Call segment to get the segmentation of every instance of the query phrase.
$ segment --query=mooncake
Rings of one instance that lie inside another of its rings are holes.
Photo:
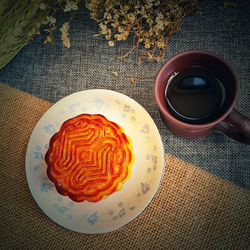
[[[134,155],[132,149],[132,143],[130,139],[125,133],[122,127],[99,114],[89,115],[91,114],[81,114],[64,122],[58,132],[51,137],[48,150],[46,153],[45,158],[47,166],[47,174],[50,180],[55,184],[56,188],[59,193],[68,197],[77,202],[87,201],[92,202],[97,202],[103,199],[122,188],[124,182],[127,181],[131,174],[131,167],[134,161]]]

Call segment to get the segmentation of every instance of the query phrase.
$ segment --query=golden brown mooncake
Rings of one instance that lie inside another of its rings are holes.
[[[48,150],[45,155],[45,159],[47,166],[47,174],[50,180],[55,183],[56,188],[59,193],[63,195],[68,196],[74,201],[81,202],[86,200],[90,202],[97,202],[117,191],[121,189],[124,182],[130,177],[131,169],[134,159],[131,140],[126,136],[124,131],[121,126],[105,118],[103,115],[97,114],[92,115],[88,114],[82,114],[64,122],[59,131],[51,138]]]

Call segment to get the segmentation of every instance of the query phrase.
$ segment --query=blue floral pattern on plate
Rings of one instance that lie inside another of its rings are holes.
[[[157,128],[152,119],[142,106],[127,96],[110,90],[92,89],[78,92],[64,98],[50,108],[40,119],[33,131],[28,144],[25,163],[26,173],[28,184],[31,192],[39,207],[54,221],[60,225],[71,230],[84,233],[100,233],[109,232],[118,229],[132,220],[144,210],[152,199],[158,188],[163,174],[164,166],[164,152],[162,142]],[[131,176],[124,184],[121,190],[96,203],[86,202],[79,203],[71,201],[68,196],[63,196],[58,193],[54,185],[48,178],[46,174],[47,167],[44,158],[49,145],[50,138],[57,132],[64,121],[82,113],[100,114],[122,126],[125,132],[130,138],[132,142],[135,159],[133,166],[131,168]]]

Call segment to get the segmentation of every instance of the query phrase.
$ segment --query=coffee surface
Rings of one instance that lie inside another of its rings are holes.
[[[182,121],[193,124],[202,124],[210,122],[216,119],[219,115],[225,101],[225,89],[223,85],[219,79],[207,71],[203,69],[199,68],[191,68],[184,71],[174,74],[168,81],[167,86],[165,92],[165,97],[167,106],[173,116]]]

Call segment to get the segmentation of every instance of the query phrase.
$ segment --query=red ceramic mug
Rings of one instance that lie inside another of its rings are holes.
[[[234,108],[238,92],[238,81],[236,76],[230,65],[222,58],[216,55],[206,51],[192,50],[190,51],[186,51],[175,56],[168,60],[162,67],[156,77],[154,88],[156,101],[166,124],[169,130],[179,136],[186,138],[199,138],[207,136],[215,130],[219,130],[233,139],[246,144],[250,144],[250,120],[239,112]],[[178,119],[178,117],[174,116],[167,104],[166,97],[166,90],[171,82],[171,78],[177,74],[190,68],[202,68],[208,71],[221,81],[225,90],[225,100],[222,111],[220,113],[214,120],[199,124],[194,124]]]

